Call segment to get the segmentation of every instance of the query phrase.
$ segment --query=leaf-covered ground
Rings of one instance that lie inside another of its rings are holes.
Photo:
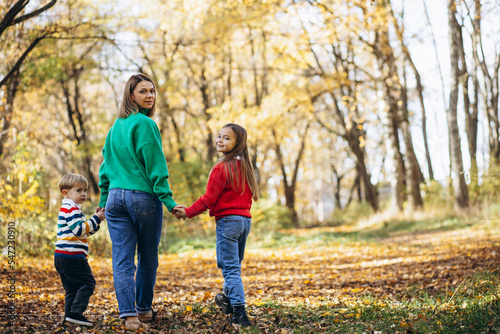
[[[350,241],[331,243],[311,239],[297,247],[268,250],[247,250],[243,271],[249,315],[256,326],[249,331],[272,333],[327,332],[355,332],[356,322],[362,321],[365,333],[373,331],[411,333],[412,321],[426,321],[430,314],[422,311],[397,317],[389,324],[361,310],[361,306],[384,308],[389,302],[394,310],[417,291],[425,296],[443,294],[451,298],[435,308],[445,311],[461,286],[479,273],[497,273],[500,263],[500,235],[481,231],[463,230],[457,231],[402,234],[375,241]],[[96,325],[91,329],[76,327],[61,323],[64,306],[64,292],[51,259],[19,258],[17,262],[15,311],[16,319],[9,324],[2,316],[0,327],[4,332],[61,333],[126,333],[118,319],[117,305],[114,293],[111,260],[104,258],[91,258],[90,263],[97,281],[97,286],[86,315]],[[237,328],[228,324],[227,319],[213,303],[213,298],[222,288],[221,272],[216,268],[215,251],[197,251],[178,255],[161,255],[154,305],[159,311],[159,318],[147,332],[170,333],[212,333],[237,332]],[[489,307],[493,315],[487,320],[492,329],[500,327],[499,310]],[[339,232],[339,228],[326,228],[313,231],[319,236]],[[9,288],[5,277],[0,286],[3,292]],[[4,305],[10,301],[5,292],[1,298]],[[291,232],[298,235],[310,230]],[[476,299],[482,297],[478,289]],[[7,277],[4,268],[1,276]]]

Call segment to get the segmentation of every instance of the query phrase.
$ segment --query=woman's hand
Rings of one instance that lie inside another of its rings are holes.
[[[178,205],[172,210],[172,214],[174,214],[175,215],[177,219],[184,219],[188,218],[186,213],[185,211],[186,207],[182,205]]]

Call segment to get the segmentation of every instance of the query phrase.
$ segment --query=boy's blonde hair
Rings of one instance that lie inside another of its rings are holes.
[[[77,186],[83,186],[87,188],[88,188],[88,180],[83,176],[79,174],[70,173],[63,176],[59,182],[59,188],[61,192],[66,189],[70,189]]]

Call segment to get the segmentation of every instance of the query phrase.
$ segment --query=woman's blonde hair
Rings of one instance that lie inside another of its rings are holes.
[[[138,104],[131,99],[131,95],[139,82],[146,81],[151,82],[156,90],[153,80],[144,74],[140,73],[131,76],[128,80],[125,87],[122,102],[119,109],[118,114],[118,118],[126,118],[132,114],[136,114],[139,110]],[[156,97],[155,101],[150,109],[147,114],[148,117],[152,117],[155,113]]]
[[[242,195],[244,193],[247,182],[251,190],[253,199],[257,201],[259,197],[259,187],[255,177],[254,170],[249,155],[247,144],[247,132],[242,126],[232,123],[228,123],[221,128],[229,128],[236,134],[236,142],[234,147],[231,151],[226,153],[219,159],[218,164],[222,164],[230,182],[232,188],[241,190]],[[238,157],[241,162],[241,170],[240,172],[237,166],[237,161],[236,157]]]
[[[71,173],[67,174],[62,177],[59,183],[59,188],[61,192],[64,190],[79,186],[83,187],[88,188],[88,180],[83,176],[79,174],[75,174]]]

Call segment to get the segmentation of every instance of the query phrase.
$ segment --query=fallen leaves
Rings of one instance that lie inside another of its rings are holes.
[[[266,317],[273,311],[265,306],[269,301],[284,306],[290,306],[302,304],[314,307],[330,305],[329,309],[317,314],[321,318],[329,318],[326,322],[317,321],[318,330],[346,321],[354,321],[360,317],[360,312],[352,312],[354,306],[360,303],[360,296],[377,296],[398,302],[409,288],[417,288],[432,292],[455,288],[467,277],[478,271],[487,271],[500,267],[499,252],[500,236],[475,233],[446,232],[438,234],[424,234],[388,239],[381,243],[361,243],[333,244],[328,246],[273,250],[247,250],[243,265],[243,278],[250,315],[261,329],[276,328],[285,321],[297,322],[301,314],[278,315],[271,320]],[[107,332],[126,333],[118,316],[118,306],[115,297],[110,259],[91,258],[90,264],[97,282],[96,290],[91,299],[86,316],[97,325],[91,329],[70,327],[61,324],[64,307],[64,292],[58,276],[52,264],[52,259],[31,259],[19,259],[16,280],[16,296],[15,300],[17,320],[9,325],[5,319],[1,319],[0,327],[18,330],[46,331],[57,334],[69,332],[94,333]],[[227,318],[213,303],[213,298],[222,288],[221,272],[216,266],[215,251],[199,251],[178,255],[161,255],[155,291],[154,305],[159,311],[159,319],[147,332],[209,332],[213,333],[234,331]],[[425,319],[425,314],[416,313],[408,319],[397,323],[400,328],[407,328],[411,319]],[[488,289],[478,280],[475,290]],[[0,288],[5,289],[7,284],[3,279]],[[385,307],[382,302],[377,301],[372,304]],[[287,333],[286,329],[280,328],[278,333]]]

